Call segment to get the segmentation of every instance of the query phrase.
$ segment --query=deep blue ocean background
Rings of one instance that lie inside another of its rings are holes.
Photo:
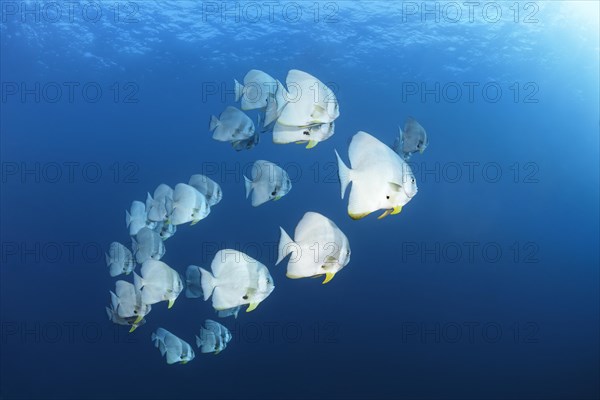
[[[48,3],[2,1],[0,70],[2,85],[0,122],[1,138],[0,398],[109,399],[162,398],[551,398],[590,399],[599,397],[599,52],[597,1],[497,2],[503,16],[495,23],[494,9],[476,8],[472,23],[463,4],[459,18],[446,3],[351,1],[277,3],[271,19],[264,3],[227,3],[224,21],[216,9],[223,2],[99,2],[81,14],[87,3],[74,3],[72,19],[64,2],[61,16]],[[166,243],[165,262],[183,274],[189,264],[207,267],[218,249],[236,247],[269,266],[277,288],[254,312],[220,320],[235,336],[227,349],[217,356],[200,354],[188,365],[167,365],[149,338],[159,325],[191,343],[205,318],[217,318],[209,302],[181,297],[170,311],[163,302],[154,306],[147,323],[132,334],[108,321],[104,310],[116,280],[109,276],[103,253],[114,240],[130,245],[123,214],[133,200],[142,200],[159,184],[185,182],[195,173],[205,173],[223,186],[224,199],[196,226],[183,226]],[[237,153],[227,144],[214,141],[208,131],[208,119],[233,103],[233,78],[241,80],[249,69],[261,69],[284,82],[288,69],[307,71],[334,87],[341,108],[334,136],[310,151],[299,145],[274,145],[267,133],[255,149]],[[390,144],[407,116],[413,116],[427,129],[430,147],[411,158],[420,193],[396,216],[351,221],[346,212],[347,199],[341,200],[334,149],[347,161],[348,140],[361,129]],[[326,286],[314,279],[292,280],[285,278],[285,263],[274,266],[280,226],[291,234],[305,211],[317,211],[332,219],[348,236],[352,250],[351,263]],[[242,172],[259,158],[285,165],[294,187],[283,199],[255,208],[244,197]],[[438,20],[420,7],[439,7]]]

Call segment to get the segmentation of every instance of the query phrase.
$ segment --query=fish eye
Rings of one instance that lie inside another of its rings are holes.
[[[242,298],[245,300],[249,299],[248,298],[248,295],[244,295]]]
[[[276,194],[276,191],[274,191],[270,194],[273,196],[277,195]]]
[[[390,199],[390,196],[388,195],[387,194],[386,199]]]
[[[415,184],[413,183],[415,183],[415,179],[413,177],[411,180],[411,183]]]

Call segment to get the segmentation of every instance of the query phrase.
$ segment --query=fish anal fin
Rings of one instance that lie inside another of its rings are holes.
[[[365,217],[370,214],[370,212],[358,214],[354,214],[349,212],[349,216],[354,220],[359,220]]]

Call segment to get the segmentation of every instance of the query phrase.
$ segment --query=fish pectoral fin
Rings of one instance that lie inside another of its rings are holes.
[[[257,306],[260,304],[258,303],[250,303],[248,309],[247,307],[246,312],[250,312],[257,308]]]
[[[314,140],[310,140],[307,145],[306,148],[307,149],[311,149],[315,147],[318,143],[318,142]]]
[[[179,363],[183,364],[187,364],[188,362],[188,360],[184,360]]]
[[[143,316],[139,315],[141,316],[138,316],[134,322],[135,325],[139,324],[143,318]]]
[[[322,284],[325,284],[332,280],[335,275],[335,273],[329,272],[325,273],[326,277]]]
[[[218,350],[214,352],[214,355],[218,355],[221,351],[222,350]]]
[[[193,220],[190,224],[190,226],[192,226],[198,223],[200,221],[199,219],[197,220]]]
[[[173,306],[175,302],[175,299],[170,299],[168,302],[168,309],[171,309]]]
[[[402,189],[402,185],[394,182],[388,182],[389,185],[393,191],[400,192]]]
[[[273,201],[277,201],[281,199],[282,196],[277,196],[273,198]]]
[[[392,210],[390,209],[388,209],[384,211],[384,213],[379,216],[378,219],[382,219],[386,217],[392,213]]]
[[[327,256],[325,262],[326,263],[322,266],[325,267],[328,263],[329,265],[332,264],[336,263],[340,260],[339,259],[333,256]]]
[[[132,325],[129,331],[129,333],[131,333],[137,329],[138,325]]]
[[[392,210],[391,215],[395,215],[399,214],[402,210],[402,206],[396,206],[393,208],[393,212]]]

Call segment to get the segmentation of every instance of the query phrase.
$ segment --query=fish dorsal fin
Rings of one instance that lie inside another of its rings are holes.
[[[321,214],[316,212],[309,211],[304,214],[302,218],[298,223],[295,229],[294,236],[296,243],[305,244],[310,244],[314,243],[314,233],[322,229],[326,229],[330,228],[330,220]]]
[[[353,136],[348,150],[350,162],[353,169],[371,164],[374,160],[387,159],[392,155],[397,156],[392,149],[368,133],[360,131]]]
[[[403,140],[403,132],[400,126],[398,126],[398,135],[395,139],[394,142],[391,147],[394,152],[398,154],[402,154]]]

